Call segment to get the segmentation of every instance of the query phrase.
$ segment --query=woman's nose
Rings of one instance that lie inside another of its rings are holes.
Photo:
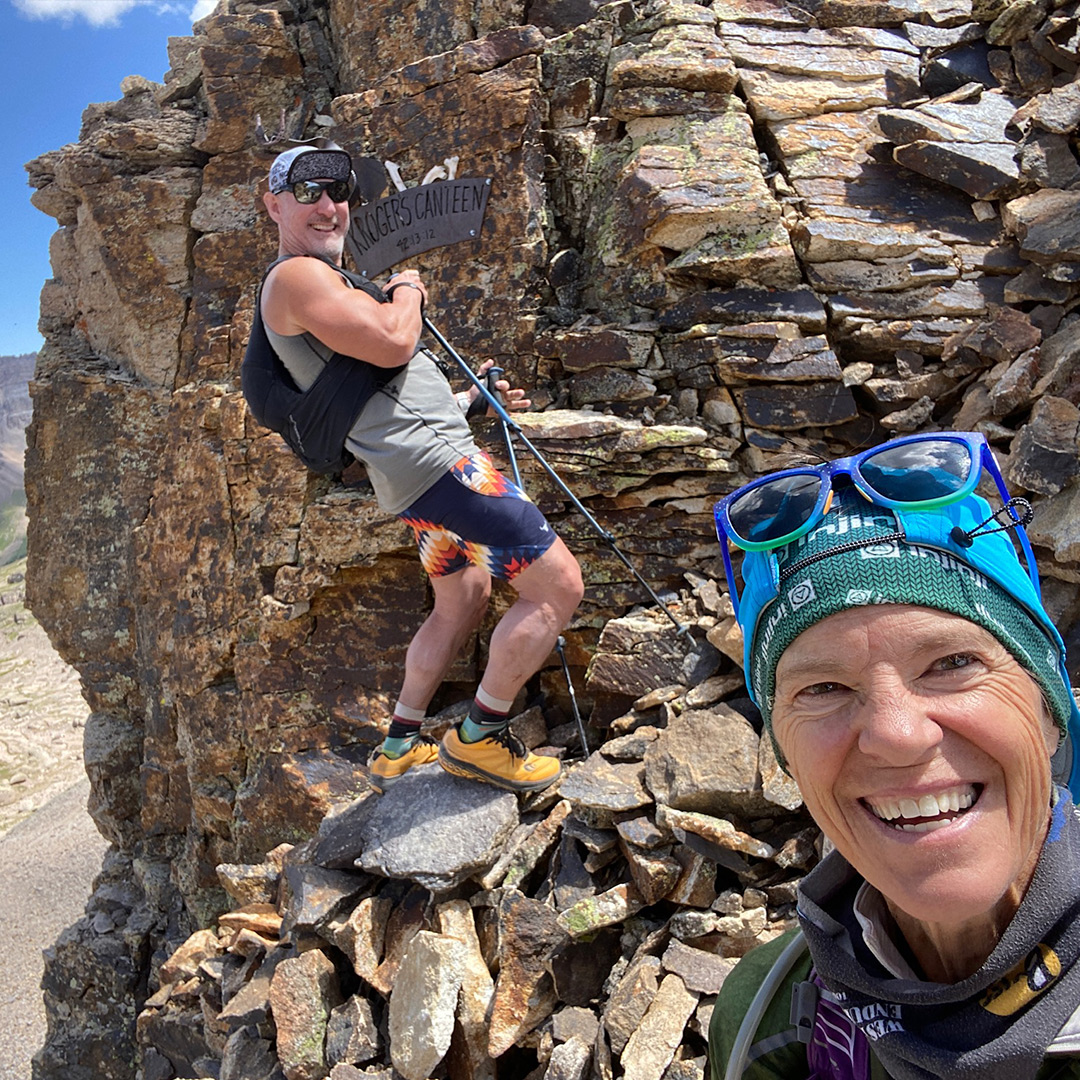
[[[935,749],[942,739],[942,728],[928,715],[927,703],[903,689],[890,692],[870,695],[862,704],[858,720],[858,745],[861,753],[889,765],[903,766],[921,762]]]

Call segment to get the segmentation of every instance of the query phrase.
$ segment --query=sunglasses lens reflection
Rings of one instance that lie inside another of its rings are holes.
[[[962,489],[970,476],[973,465],[971,451],[964,442],[942,439],[938,440],[923,440],[886,448],[869,455],[860,462],[859,471],[866,483],[879,495],[893,501],[914,504],[929,502],[954,495]]]
[[[778,477],[751,489],[733,502],[728,509],[728,520],[738,538],[750,543],[768,543],[789,535],[810,519],[822,487],[822,478],[815,472]]]
[[[857,459],[857,471],[863,482],[873,493],[886,500],[913,508],[943,499],[947,500],[963,492],[974,469],[979,468],[967,443],[954,439],[930,438],[886,446]],[[727,506],[727,520],[735,540],[753,544],[778,544],[808,522],[814,513],[823,484],[828,482],[821,472],[809,470],[775,476],[743,492]]]
[[[317,203],[322,195],[325,190],[334,203],[347,201],[349,193],[349,185],[344,181],[335,181],[323,182],[310,180],[308,181],[298,181],[292,185],[292,192],[295,199],[298,203],[308,205]]]

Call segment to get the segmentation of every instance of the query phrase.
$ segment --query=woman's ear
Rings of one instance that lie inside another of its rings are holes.
[[[1060,745],[1061,739],[1061,732],[1057,725],[1053,720],[1048,718],[1044,723],[1044,736],[1046,741],[1048,752],[1051,757],[1056,753]]]
[[[1041,693],[1041,721],[1043,732],[1049,755],[1053,757],[1061,743],[1061,732],[1053,716],[1046,694]]]

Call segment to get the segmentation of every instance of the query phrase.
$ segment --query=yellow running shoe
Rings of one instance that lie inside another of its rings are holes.
[[[438,754],[439,762],[443,769],[454,775],[483,782],[514,792],[528,792],[542,790],[557,780],[561,774],[561,764],[557,758],[532,754],[507,727],[495,734],[472,743],[466,743],[460,738],[459,725],[449,730],[443,738]]]
[[[389,758],[380,747],[375,750],[369,760],[369,783],[380,795],[412,767],[432,763],[439,757],[438,744],[428,736],[417,736],[407,750],[396,758]]]

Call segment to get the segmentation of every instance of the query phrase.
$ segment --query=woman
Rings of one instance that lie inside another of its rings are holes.
[[[781,762],[798,782],[808,809],[835,849],[799,885],[800,929],[752,952],[730,975],[717,1001],[710,1036],[712,1074],[788,1080],[873,1077],[1018,1079],[1080,1076],[1080,821],[1067,788],[1080,716],[1068,685],[1062,640],[1042,606],[1031,548],[1022,527],[1032,511],[1023,500],[1010,500],[985,440],[969,433],[906,436],[851,458],[763,477],[717,504],[717,526],[746,647],[747,682]],[[1006,504],[996,514],[974,491],[984,469]],[[742,547],[744,591],[738,597],[727,541]]]

